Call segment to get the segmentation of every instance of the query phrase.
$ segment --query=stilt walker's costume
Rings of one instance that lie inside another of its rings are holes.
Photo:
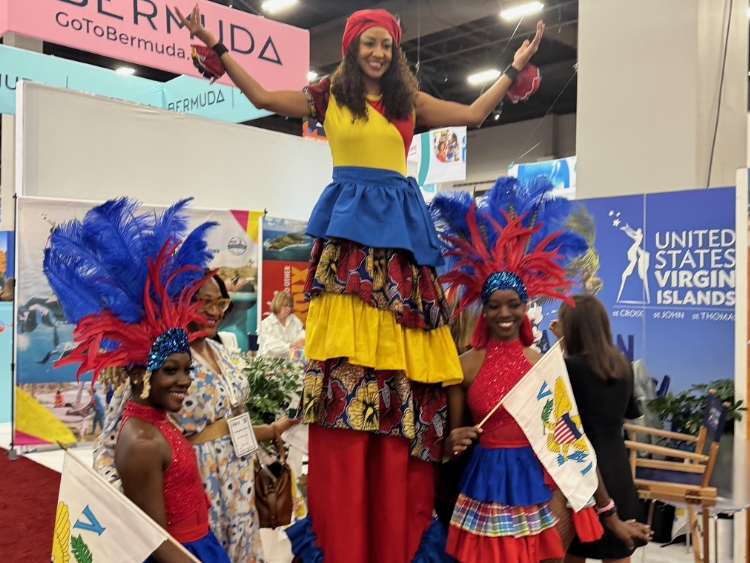
[[[330,94],[328,79],[306,90],[312,116],[323,122],[333,156],[334,177],[313,210],[306,232],[316,238],[305,287],[309,300],[305,354],[308,359],[303,392],[303,422],[310,424],[308,492],[309,519],[288,530],[295,552],[306,563],[322,556],[326,563],[412,562],[432,519],[434,489],[433,464],[441,459],[447,406],[443,385],[462,382],[462,373],[449,328],[450,312],[434,268],[442,264],[438,237],[416,181],[406,177],[406,155],[413,137],[414,118],[388,122],[381,97],[367,96],[367,120],[358,120]],[[372,25],[385,27],[399,44],[401,31],[396,19],[383,10],[368,10],[354,14],[347,22],[343,48]]]
[[[387,119],[382,96],[366,96],[367,119],[358,119],[333,95],[328,78],[304,90],[312,118],[323,123],[333,158],[333,181],[323,193],[310,218],[307,233],[316,239],[305,289],[309,301],[305,353],[309,361],[304,382],[302,420],[309,425],[308,518],[287,531],[295,553],[304,563],[325,559],[326,563],[364,563],[371,561],[406,563],[423,558],[436,527],[430,526],[434,493],[433,463],[441,460],[447,402],[442,387],[462,382],[462,371],[449,329],[450,311],[434,269],[443,263],[438,237],[416,181],[406,177],[406,158],[413,136],[416,112],[404,119]],[[400,45],[401,29],[396,18],[383,9],[357,11],[347,20],[342,47],[343,54],[357,37],[374,26],[386,28],[395,43]],[[194,45],[193,62],[203,75],[213,80],[221,76],[225,70],[214,48]],[[514,103],[527,98],[537,89],[541,78],[537,68],[527,64],[508,95]],[[421,538],[428,526],[430,531],[419,550]]]
[[[76,347],[69,356],[56,362],[56,366],[79,362],[78,376],[89,371],[93,372],[92,387],[104,368],[141,367],[145,369],[143,399],[148,396],[150,376],[174,353],[190,353],[190,341],[204,335],[199,333],[188,334],[188,323],[205,321],[198,304],[191,300],[204,279],[204,269],[212,255],[206,249],[205,233],[214,224],[206,222],[179,243],[172,234],[185,230],[184,200],[159,216],[146,212],[138,213],[138,204],[123,199],[109,201],[89,211],[82,221],[75,220],[55,228],[45,251],[44,271],[68,321],[76,324],[74,335]],[[168,532],[203,563],[229,563],[229,558],[209,528],[208,513],[209,501],[204,491],[193,448],[179,430],[169,421],[165,410],[128,401],[124,408],[122,425],[132,416],[151,423],[161,432],[171,449],[171,460],[163,475],[163,490]]]
[[[515,179],[500,179],[479,206],[468,193],[438,195],[430,206],[441,234],[450,272],[440,279],[462,294],[458,311],[484,304],[495,290],[514,290],[524,303],[533,298],[565,299],[571,283],[562,264],[585,251],[585,241],[573,232],[554,232],[563,228],[567,201],[546,197],[551,185],[546,179],[535,180],[529,187],[520,187]],[[557,519],[549,505],[555,485],[540,463],[521,428],[502,406],[486,421],[478,444],[473,450],[460,484],[461,493],[454,510],[448,535],[447,552],[461,563],[536,563],[565,556],[563,545],[555,526]],[[519,339],[507,342],[489,339],[489,326],[480,314],[472,340],[473,349],[486,348],[485,360],[467,392],[467,400],[474,422],[480,422],[532,367],[523,350],[534,340],[526,317]],[[579,536],[591,541],[601,536],[602,528],[591,507],[572,517]]]

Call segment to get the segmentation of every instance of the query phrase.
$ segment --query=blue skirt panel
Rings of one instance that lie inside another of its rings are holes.
[[[402,249],[412,253],[418,265],[424,265],[436,268],[443,264],[439,241],[435,227],[416,181],[392,170],[350,166],[334,168],[333,182],[326,187],[315,207],[308,223],[307,234],[318,239],[341,238],[374,248]]]

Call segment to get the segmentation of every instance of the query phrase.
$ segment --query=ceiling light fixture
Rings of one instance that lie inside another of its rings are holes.
[[[261,4],[261,9],[264,11],[270,13],[275,13],[281,11],[290,7],[297,4],[298,0],[267,0]]]
[[[469,84],[476,85],[483,84],[489,81],[495,80],[500,77],[502,73],[495,69],[490,69],[470,75],[467,79]]]
[[[115,69],[116,73],[123,76],[130,76],[134,74],[135,74],[135,69],[134,69],[130,67],[119,67]]]
[[[309,71],[307,74],[308,83],[309,82],[311,82],[317,79],[318,75],[315,71]]]
[[[500,14],[501,17],[506,20],[513,20],[521,18],[527,15],[541,11],[544,7],[543,3],[535,1],[504,10]]]

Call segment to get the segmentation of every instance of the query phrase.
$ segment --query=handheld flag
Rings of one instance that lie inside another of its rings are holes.
[[[592,446],[583,430],[577,406],[572,391],[564,359],[558,341],[505,397],[503,405],[521,427],[540,461],[565,496],[575,511],[579,511],[589,504],[597,487],[596,456]]]
[[[66,450],[60,485],[51,558],[51,563],[92,563],[100,561],[111,563],[143,563],[164,541],[171,541],[184,550],[169,534],[126,497],[71,453]],[[186,551],[186,555],[193,560],[198,561]]]

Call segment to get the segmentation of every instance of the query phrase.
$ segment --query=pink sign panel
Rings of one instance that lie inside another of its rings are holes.
[[[178,74],[200,76],[191,59],[190,43],[199,43],[179,21],[174,8],[176,2],[184,15],[191,11],[195,0],[0,0],[0,33],[11,32],[105,56]],[[309,66],[309,35],[308,31],[225,7],[203,0],[198,0],[204,25],[221,39],[235,60],[267,89],[298,89],[306,85]],[[220,82],[232,83],[225,75]]]

